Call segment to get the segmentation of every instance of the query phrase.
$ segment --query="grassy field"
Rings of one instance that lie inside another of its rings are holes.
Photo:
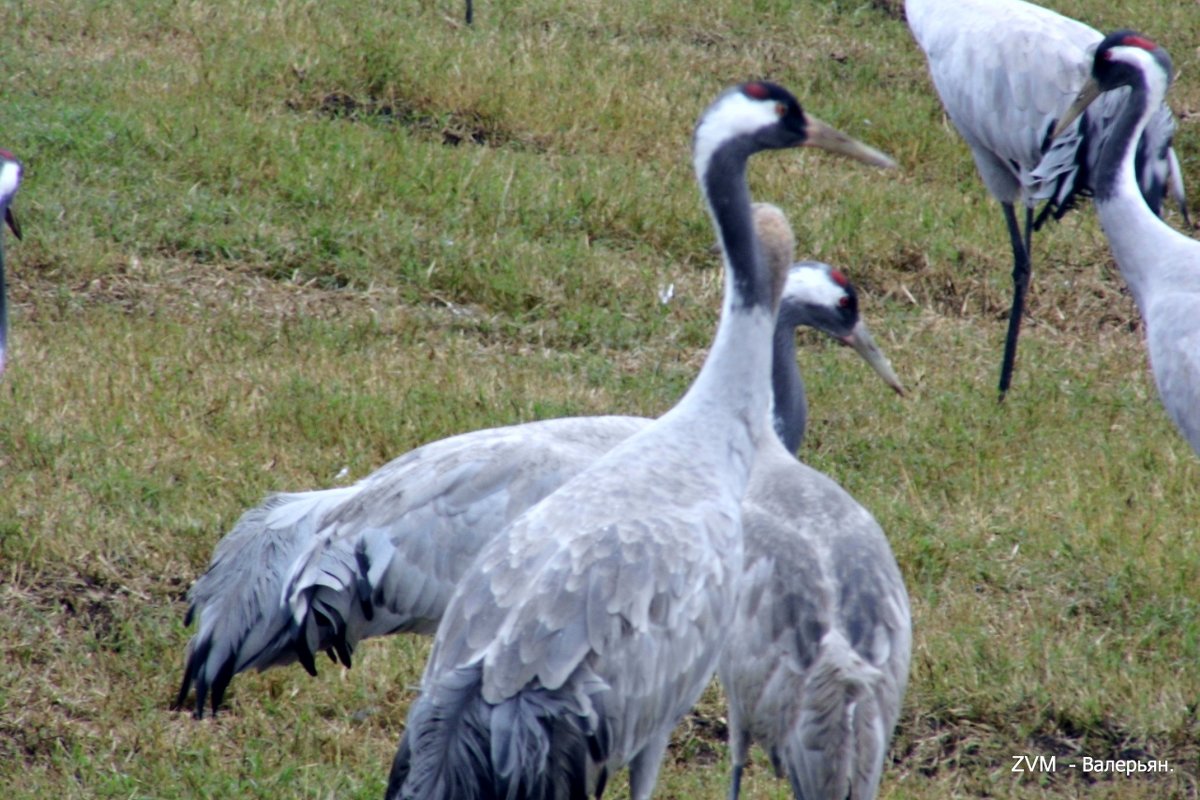
[[[565,414],[661,413],[679,397],[700,364],[715,326],[721,283],[688,152],[695,116],[726,84],[763,75],[792,88],[811,112],[896,156],[904,170],[889,175],[814,153],[765,154],[753,164],[752,190],[792,216],[803,254],[841,265],[860,287],[864,312],[911,393],[897,399],[844,349],[804,334],[800,355],[813,409],[803,459],[837,478],[888,531],[912,598],[915,632],[912,676],[883,797],[1197,797],[1200,765],[1200,463],[1164,416],[1148,373],[1140,323],[1087,206],[1036,237],[1033,288],[1013,392],[998,406],[995,389],[1010,286],[1007,236],[964,145],[943,115],[896,2],[839,0],[684,3],[661,0],[478,0],[471,29],[453,0],[266,2],[259,0],[15,0],[0,5],[3,145],[27,165],[16,207],[26,239],[8,246],[13,312],[9,369],[0,388],[0,771],[7,798],[379,797],[429,643],[402,637],[365,644],[350,672],[328,665],[317,680],[294,668],[235,679],[226,713],[200,723],[168,709],[182,668],[184,594],[233,520],[268,492],[348,483],[420,443],[470,429]],[[1200,7],[1193,2],[1065,0],[1057,7],[1100,28],[1136,26],[1169,48],[1181,75],[1171,99],[1180,121],[1177,145],[1192,195],[1200,195]],[[658,786],[662,798],[723,797],[728,773],[720,697],[715,686],[678,736]],[[1170,762],[1167,774],[1086,775],[1065,765],[1086,757]],[[746,780],[746,798],[788,797],[759,755]],[[1015,756],[1057,758],[1057,770],[1013,773]]]

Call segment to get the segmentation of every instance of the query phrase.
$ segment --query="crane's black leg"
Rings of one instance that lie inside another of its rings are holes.
[[[1015,362],[1016,349],[1025,300],[1030,278],[1030,256],[1033,221],[1033,208],[1026,207],[1026,222],[1024,232],[1020,229],[1013,205],[1009,203],[1001,203],[1010,238],[1014,259],[1013,275],[1014,291],[1008,329],[1006,337],[999,388],[1000,398],[1002,402],[1010,385]]]
[[[739,800],[740,792],[740,787],[744,766],[741,764],[734,764],[733,768],[729,794],[729,800]]]
[[[473,22],[473,0],[465,0],[465,21],[467,25],[471,25]]]

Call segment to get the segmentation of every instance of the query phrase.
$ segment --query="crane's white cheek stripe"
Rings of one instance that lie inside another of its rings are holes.
[[[0,206],[10,202],[17,190],[21,176],[21,166],[15,162],[6,161],[0,169]]]
[[[711,107],[697,125],[694,140],[694,162],[698,176],[704,176],[714,152],[724,142],[741,135],[746,135],[777,122],[776,102],[771,100],[763,101],[752,99],[736,89],[728,93]]]
[[[819,268],[807,266],[801,266],[790,269],[783,291],[783,297],[788,301],[825,307],[836,308],[841,299],[847,295],[846,291],[834,282],[825,271]]]
[[[1120,46],[1112,48],[1109,52],[1111,60],[1124,62],[1132,65],[1144,75],[1147,82],[1147,87],[1152,95],[1165,95],[1169,86],[1170,76],[1166,74],[1152,55],[1146,50],[1137,46]]]

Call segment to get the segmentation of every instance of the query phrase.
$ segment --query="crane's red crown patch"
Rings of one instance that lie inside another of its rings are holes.
[[[1127,46],[1138,47],[1148,51],[1152,51],[1158,49],[1158,45],[1153,41],[1145,37],[1138,35],[1131,35],[1124,37],[1121,41],[1122,45]]]
[[[745,94],[755,99],[762,100],[766,100],[769,96],[769,92],[766,86],[760,83],[755,82],[746,84],[743,90]]]

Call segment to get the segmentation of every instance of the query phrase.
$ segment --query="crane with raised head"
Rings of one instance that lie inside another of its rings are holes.
[[[808,145],[831,148],[882,165],[891,161],[807,115],[790,92],[758,80],[726,90],[700,117],[693,139],[693,162],[725,258],[725,300],[713,345],[699,374],[683,398],[661,418],[621,443],[517,519],[486,544],[460,581],[443,617],[389,777],[388,800],[439,798],[568,798],[600,796],[611,772],[628,766],[632,800],[648,800],[671,732],[710,680],[733,612],[743,563],[740,506],[760,442],[774,437],[770,430],[770,344],[778,300],[786,275],[769,273],[754,233],[746,172],[748,158],[758,151]]]

